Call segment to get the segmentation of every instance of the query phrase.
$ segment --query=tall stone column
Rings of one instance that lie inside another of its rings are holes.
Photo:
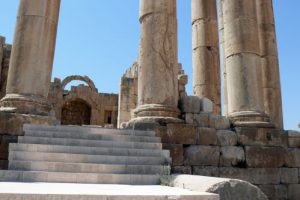
[[[228,116],[228,103],[227,84],[227,78],[226,65],[225,46],[224,28],[223,11],[223,1],[219,0],[218,0],[219,6],[218,5],[219,11],[219,29],[220,47],[220,59],[221,59],[220,63],[222,71],[222,83],[223,101],[222,107],[223,109],[223,114],[226,116]]]
[[[233,122],[237,126],[270,126],[269,117],[264,112],[262,85],[260,54],[259,35],[257,21],[256,0],[223,0],[225,47],[226,64],[227,80],[228,102],[228,113]]]
[[[220,115],[221,109],[221,94],[220,73],[219,48],[218,30],[217,11],[216,4],[217,6],[216,0],[192,0],[192,31],[193,35],[192,39],[193,57],[193,87],[194,95],[201,97],[205,97],[210,99],[214,104],[213,112]]]
[[[2,65],[4,51],[5,39],[5,38],[0,36],[0,78],[1,79]],[[1,85],[0,84],[0,89],[1,89]],[[0,81],[1,84],[1,80]]]
[[[282,99],[281,94],[280,72],[279,68],[278,53],[277,47],[274,16],[272,0],[256,0],[257,6],[257,12],[259,29],[260,49],[261,58],[262,66],[262,84],[264,100],[265,111],[270,117],[271,122],[274,123],[277,128],[283,129]]]
[[[177,81],[178,71],[177,44],[177,25],[176,0],[140,0],[140,12],[141,34],[138,80],[138,106],[135,113],[138,118],[157,119],[177,119],[179,115],[179,111],[177,107],[178,103],[178,79]]]
[[[11,57],[6,90],[6,96],[1,100],[0,105],[1,116],[5,113],[27,114],[35,116],[35,122],[39,121],[37,116],[48,116],[51,107],[47,100],[52,70],[58,21],[60,4],[60,0],[20,0],[18,15]],[[32,121],[27,117],[22,116],[22,118],[26,118],[26,123],[30,123]],[[50,120],[46,119],[44,120],[48,122]],[[8,126],[8,122],[4,124]]]

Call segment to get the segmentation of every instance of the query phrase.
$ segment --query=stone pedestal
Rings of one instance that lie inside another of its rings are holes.
[[[1,100],[0,104],[1,120],[11,120],[13,115],[19,123],[14,124],[14,126],[22,126],[22,118],[24,123],[35,123],[40,118],[42,122],[52,122],[54,118],[48,117],[51,108],[47,100],[51,77],[58,20],[60,3],[60,0],[21,0],[20,2],[17,23],[11,57],[6,90],[6,96]],[[1,126],[1,132],[7,133],[5,128]],[[26,115],[25,119],[23,115]]]
[[[139,122],[143,118],[154,121],[166,118],[177,120],[180,113],[177,107],[178,103],[178,82],[177,78],[178,74],[177,41],[177,27],[176,4],[176,0],[157,0],[153,1],[145,0],[140,0],[140,11],[141,37],[139,61],[138,88],[138,106],[135,112],[135,114]]]
[[[257,23],[256,0],[223,0],[225,49],[226,63],[227,81],[228,103],[228,115],[236,126],[270,126],[269,117],[264,112],[262,85],[260,52],[259,39],[259,33]]]
[[[269,116],[271,122],[275,124],[276,128],[283,129],[283,120],[282,107],[281,88],[278,55],[276,37],[274,17],[273,7],[272,0],[256,0],[257,11],[258,21],[258,25],[260,44],[260,50],[262,69],[262,83],[264,102],[265,111]]]
[[[214,104],[214,114],[220,114],[221,110],[220,68],[219,55],[218,23],[217,19],[217,15],[216,0],[192,0],[192,29],[193,35],[192,39],[193,57],[193,87],[194,95],[201,97],[205,97],[211,100]]]

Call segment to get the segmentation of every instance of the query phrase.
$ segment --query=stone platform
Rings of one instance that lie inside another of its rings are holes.
[[[178,188],[162,186],[140,186],[118,185],[105,185],[83,184],[73,184],[51,183],[14,183],[2,182],[0,185],[0,200],[19,200],[23,199],[38,200],[105,200],[219,200],[218,195],[202,192],[194,192]]]

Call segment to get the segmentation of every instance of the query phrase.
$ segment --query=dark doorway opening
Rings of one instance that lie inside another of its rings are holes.
[[[70,101],[69,101],[64,104],[62,108],[61,124],[64,125],[90,125],[91,117],[91,108],[85,101],[78,99]]]

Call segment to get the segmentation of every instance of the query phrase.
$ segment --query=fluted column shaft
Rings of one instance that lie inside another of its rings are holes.
[[[216,0],[192,0],[192,31],[193,35],[192,39],[193,59],[193,87],[194,95],[201,97],[205,97],[211,99],[214,104],[214,113],[220,114],[221,110],[220,68],[219,53],[218,25],[217,16]]]
[[[46,99],[48,94],[51,78],[51,77],[56,37],[58,18],[59,14],[60,0],[20,0],[17,22],[14,39],[10,64],[6,91],[6,95],[1,101],[1,111],[31,114],[46,115],[50,112],[50,107]]]
[[[218,1],[219,5],[219,29],[220,47],[220,60],[222,72],[222,82],[221,87],[222,85],[223,102],[222,106],[223,110],[223,115],[228,116],[228,103],[227,84],[227,78],[226,65],[225,46],[224,28],[223,11],[223,1],[220,0]]]
[[[236,126],[269,126],[269,117],[264,113],[263,94],[261,84],[262,84],[260,55],[259,36],[257,21],[256,0],[223,0],[224,26],[225,48],[227,80],[228,102],[228,115]]]
[[[283,129],[282,99],[281,94],[280,72],[279,67],[278,54],[276,38],[275,24],[273,8],[272,0],[256,0],[257,6],[257,12],[259,29],[260,48],[262,67],[262,86],[263,90],[264,102],[265,111],[270,117],[271,122],[274,123],[277,128]]]
[[[140,12],[141,36],[139,62],[138,91],[138,106],[134,113],[139,117],[172,117],[177,118],[179,114],[177,106],[178,102],[178,79],[177,81],[178,71],[177,44],[177,25],[176,0],[140,0]]]

